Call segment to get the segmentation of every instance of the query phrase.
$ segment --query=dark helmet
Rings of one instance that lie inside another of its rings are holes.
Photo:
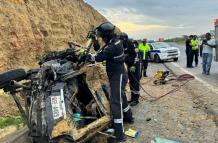
[[[115,26],[109,22],[105,22],[103,23],[96,28],[95,30],[98,36],[102,37],[103,38],[111,38],[114,34]]]
[[[128,39],[128,35],[126,33],[122,32],[120,35],[120,39],[123,40],[127,40]]]
[[[195,35],[191,35],[188,37],[192,39],[194,36]]]

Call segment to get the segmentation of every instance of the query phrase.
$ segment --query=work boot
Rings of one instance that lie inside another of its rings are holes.
[[[139,102],[139,101],[132,101],[130,104],[130,106],[135,106],[140,103]]]
[[[126,136],[125,139],[121,140],[117,140],[113,138],[109,138],[107,139],[107,143],[116,143],[125,142],[126,140]]]
[[[144,77],[148,77],[146,73],[146,71],[144,71],[143,75]]]
[[[129,100],[128,103],[129,104],[134,100]]]
[[[116,139],[110,137],[108,138],[107,139],[107,143],[116,143]]]
[[[125,136],[121,139],[116,139],[116,142],[114,143],[119,143],[127,141],[126,140],[126,136],[124,135]]]
[[[123,131],[124,130],[123,127],[123,123],[115,123],[114,126],[115,130],[115,134],[116,140],[117,141],[121,142],[126,140],[126,137]]]
[[[123,119],[124,123],[130,124],[134,124],[134,118],[132,117],[131,119],[127,118],[125,118]]]
[[[133,117],[131,108],[130,107],[128,111],[123,113],[124,117],[123,115],[123,121],[126,123],[133,124],[134,122],[134,118]]]

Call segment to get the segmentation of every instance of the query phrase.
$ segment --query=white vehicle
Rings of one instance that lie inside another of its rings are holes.
[[[149,44],[151,48],[151,60],[157,62],[155,63],[160,63],[162,61],[171,60],[171,59],[175,61],[178,61],[179,55],[180,57],[180,52],[179,48],[170,46],[170,45],[164,42],[155,42],[153,43],[149,43]]]

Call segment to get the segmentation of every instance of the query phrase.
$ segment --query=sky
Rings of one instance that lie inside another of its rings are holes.
[[[197,34],[203,34],[210,31],[214,29],[214,21],[218,16],[218,0],[84,0],[89,4],[97,10],[103,15],[111,22],[121,29],[122,31],[127,33],[131,38],[137,39],[141,39],[146,38],[151,40],[155,40],[159,38],[168,38],[179,37],[183,35]]]

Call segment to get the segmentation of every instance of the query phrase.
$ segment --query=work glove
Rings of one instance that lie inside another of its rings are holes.
[[[139,51],[139,49],[137,48],[135,48],[135,52],[138,53]]]
[[[132,73],[136,71],[136,70],[135,66],[131,66],[129,69],[131,73],[132,71]]]
[[[81,56],[84,56],[85,52],[85,49],[81,48],[79,52],[80,57]]]

